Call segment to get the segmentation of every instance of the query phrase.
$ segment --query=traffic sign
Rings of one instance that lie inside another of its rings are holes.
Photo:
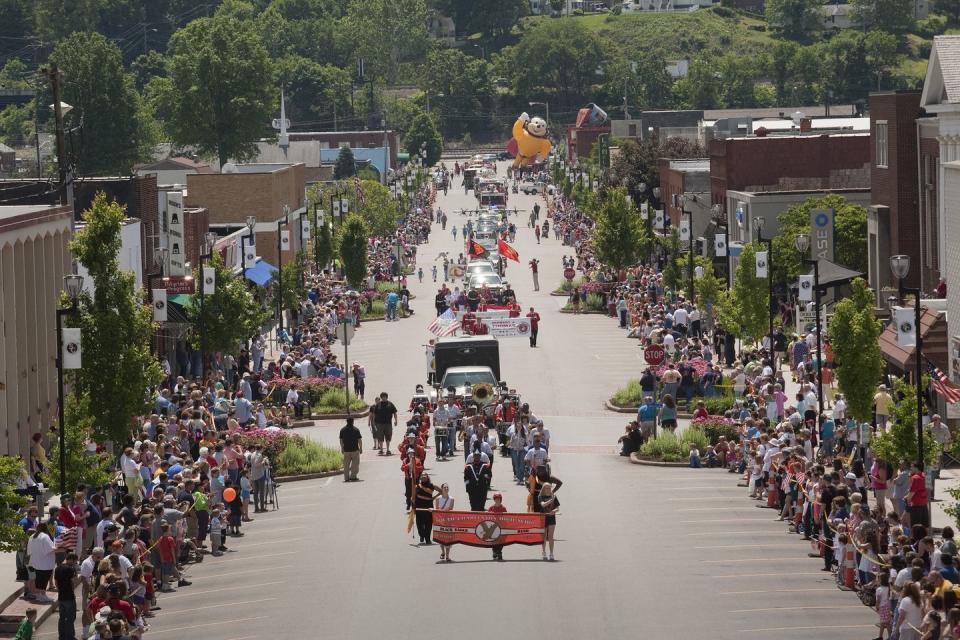
[[[662,345],[651,345],[646,347],[643,352],[646,363],[652,366],[656,366],[662,364],[665,358],[665,351]]]
[[[569,267],[564,270],[563,275],[568,281],[572,281],[576,276],[576,272],[573,268],[569,268]]]
[[[349,344],[352,339],[355,329],[354,324],[352,322],[343,322],[336,327],[336,336],[344,345]]]

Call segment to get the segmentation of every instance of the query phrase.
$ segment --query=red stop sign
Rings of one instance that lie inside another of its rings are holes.
[[[662,364],[665,358],[665,349],[660,345],[650,345],[644,349],[643,355],[647,364],[654,366]]]
[[[566,280],[572,281],[576,275],[576,271],[572,268],[566,268],[563,273]]]

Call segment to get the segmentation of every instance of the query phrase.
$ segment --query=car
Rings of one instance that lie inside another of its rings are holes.
[[[493,264],[486,260],[475,260],[468,263],[464,271],[464,280],[469,280],[473,275],[492,274],[496,275],[497,273],[496,269]]]
[[[469,280],[467,286],[469,290],[480,289],[484,286],[492,290],[497,290],[505,288],[502,280],[500,276],[494,273],[495,274],[481,274],[473,275]]]
[[[525,183],[520,186],[521,192],[527,195],[536,195],[542,193],[542,183]]]
[[[505,161],[512,160],[513,158],[512,154],[508,151],[502,151],[497,154],[498,160]]]

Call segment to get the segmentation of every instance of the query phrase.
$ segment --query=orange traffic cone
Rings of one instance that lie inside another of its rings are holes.
[[[855,557],[855,546],[851,543],[847,543],[844,547],[843,571],[844,585],[846,588],[851,590],[855,589],[855,570],[856,566]]]

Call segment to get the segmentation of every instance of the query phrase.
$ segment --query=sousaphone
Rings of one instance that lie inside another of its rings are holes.
[[[484,406],[492,401],[494,397],[494,390],[493,386],[487,383],[477,383],[472,386],[471,393],[473,401],[479,406]]]

